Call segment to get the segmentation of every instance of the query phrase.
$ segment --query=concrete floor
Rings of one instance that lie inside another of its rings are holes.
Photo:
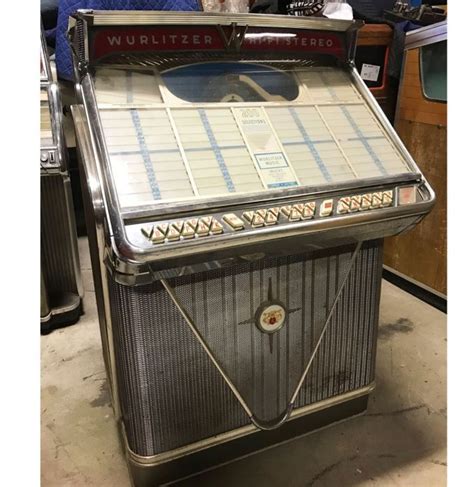
[[[446,485],[446,403],[446,315],[384,281],[382,296],[377,371],[377,387],[371,398],[367,414],[232,463],[179,483],[181,487],[198,485],[235,487],[240,486],[304,487],[395,486],[437,487]],[[42,431],[41,441],[42,487],[75,486],[125,487],[129,485],[127,469],[122,456],[109,398],[102,356],[90,263],[86,238],[80,238],[80,251],[85,289],[84,305],[85,313],[78,324],[41,337]]]

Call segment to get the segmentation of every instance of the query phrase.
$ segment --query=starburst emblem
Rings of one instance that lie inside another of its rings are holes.
[[[283,303],[273,297],[272,288],[272,279],[269,277],[268,296],[266,301],[262,302],[256,311],[254,317],[239,323],[239,325],[250,324],[255,324],[260,331],[268,335],[269,341],[270,353],[273,353],[273,335],[283,327],[287,320],[288,315],[301,309],[302,308],[287,309]]]

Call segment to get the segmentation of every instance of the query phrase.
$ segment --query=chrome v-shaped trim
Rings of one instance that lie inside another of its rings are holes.
[[[281,415],[269,421],[262,420],[255,416],[233,382],[227,374],[222,366],[207,344],[204,338],[197,327],[194,321],[180,302],[173,288],[166,279],[161,279],[160,281],[195,336],[239,402],[254,425],[260,429],[265,430],[269,430],[274,429],[282,425],[289,417],[293,409],[296,399],[311,366],[322,342],[322,340],[328,328],[340,297],[341,296],[360,250],[363,242],[359,242],[356,247],[351,257],[349,267],[340,284],[316,345],[286,409]]]

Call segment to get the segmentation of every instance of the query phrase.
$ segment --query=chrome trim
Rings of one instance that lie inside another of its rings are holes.
[[[109,271],[116,282],[128,286],[147,284],[163,278],[177,277],[206,271],[212,268],[225,268],[235,264],[240,264],[247,261],[249,256],[257,254],[263,258],[277,257],[291,254],[295,252],[295,246],[291,239],[275,239],[269,246],[266,241],[257,243],[249,242],[243,247],[234,248],[229,246],[228,251],[225,247],[215,252],[200,254],[182,259],[174,259],[170,261],[150,263],[145,267],[128,266],[122,263],[112,259],[108,264]],[[328,232],[297,234],[298,240],[298,251],[307,252],[349,245],[362,241],[387,237],[401,234],[413,228],[415,224],[422,220],[426,213],[417,215],[411,215],[402,219],[398,218],[383,220],[366,225],[349,225],[345,227],[338,226]]]
[[[49,321],[51,314],[51,310],[49,304],[48,296],[42,272],[40,277],[41,281],[41,288],[40,315],[40,319],[41,323]]]
[[[67,297],[69,298],[69,302],[65,303],[59,306],[52,307],[51,309],[50,316],[52,317],[57,315],[61,315],[76,309],[81,306],[81,298],[76,294],[68,293]]]
[[[322,30],[341,32],[360,28],[364,23],[360,21],[338,20],[333,20],[322,18],[311,18],[275,15],[215,13],[207,12],[178,12],[156,11],[114,11],[92,10],[78,10],[74,16],[85,20],[90,26],[135,25],[154,25],[158,24],[169,25],[213,25],[230,26],[234,24],[238,26],[254,26],[303,29]]]
[[[313,351],[309,361],[302,375],[295,391],[291,399],[290,404],[293,404],[296,399],[302,385],[312,364],[317,352],[321,344],[323,338],[330,323],[333,313],[335,310],[348,278],[353,267],[360,250],[363,242],[359,242],[354,250],[353,254],[351,258],[350,264],[346,274],[343,278],[339,288],[335,296],[334,301],[329,312],[325,323],[322,329],[320,336],[316,345]]]
[[[73,204],[71,182],[69,176],[63,178],[63,183],[65,187],[65,195],[66,197],[65,202],[66,210],[69,216],[68,221],[69,238],[71,243],[73,264],[75,276],[77,292],[78,296],[82,299],[84,295],[84,291],[81,273],[78,244],[78,240],[76,226],[76,222]]]
[[[353,66],[352,64],[350,73],[351,77],[359,91],[363,95],[364,99],[375,114],[383,128],[396,148],[404,157],[406,161],[412,169],[414,173],[421,175],[421,187],[426,187],[426,202],[430,204],[430,208],[434,205],[436,198],[434,192],[429,184],[422,174],[419,168],[411,155],[401,140],[399,136],[365,83],[360,76],[354,64]]]
[[[53,81],[53,79],[50,62],[45,38],[44,33],[43,27],[41,26],[41,44],[40,54],[41,58],[40,58],[44,68],[44,73],[40,72],[40,82],[41,86],[45,86]]]
[[[149,249],[139,248],[131,244],[126,249],[131,253],[138,249],[132,261],[115,255],[114,265],[115,269],[122,272],[152,262],[163,262],[172,258],[179,258],[218,251],[220,249],[230,249],[252,243],[256,244],[283,238],[307,235],[337,228],[347,228],[359,225],[397,219],[406,216],[424,215],[431,207],[431,202],[423,202],[403,206],[384,208],[367,212],[363,212],[344,215],[338,215],[332,218],[310,220],[260,228],[246,230],[240,233],[229,233],[205,240],[198,239],[155,246],[150,245]],[[123,244],[120,249],[125,250]]]
[[[243,397],[239,393],[238,389],[222,367],[202,336],[194,322],[186,310],[181,304],[173,289],[165,278],[160,281],[180,313],[203,348],[206,353],[217,369],[255,426],[262,430],[272,430],[281,426],[289,417],[300,390],[321,344],[322,340],[331,321],[332,315],[337,306],[338,302],[362,245],[359,241],[351,257],[350,264],[346,274],[342,279],[332,305],[322,329],[321,333],[309,360],[301,376],[285,411],[278,417],[271,421],[264,421],[256,417],[253,413]]]
[[[83,103],[84,111],[88,124],[88,130],[94,150],[94,154],[98,181],[103,192],[103,206],[109,226],[110,236],[118,240],[119,246],[125,235],[123,223],[120,214],[120,207],[117,193],[114,186],[110,160],[109,158],[102,126],[95,96],[91,74],[87,73],[82,80],[80,87],[80,95]],[[112,244],[114,243],[114,239],[112,239]]]
[[[406,33],[405,42],[405,50],[413,49],[445,40],[447,40],[447,21],[441,22],[426,26]]]
[[[142,456],[135,453],[130,449],[127,438],[125,429],[122,421],[120,421],[122,436],[128,461],[139,467],[153,467],[205,449],[260,431],[256,426],[252,424],[230,431],[166,452],[151,456]],[[326,399],[313,404],[296,409],[292,411],[288,420],[290,421],[294,419],[332,407],[347,401],[367,395],[373,391],[375,387],[375,381],[368,385],[368,386],[343,394]]]
[[[130,208],[122,208],[121,213],[124,220],[128,222],[135,219],[167,217],[176,215],[178,217],[181,212],[200,211],[207,212],[211,209],[228,209],[237,205],[242,205],[250,203],[255,204],[278,200],[283,204],[288,198],[321,195],[336,191],[340,192],[346,190],[359,190],[362,186],[367,188],[396,183],[416,181],[421,179],[421,174],[404,173],[396,176],[365,178],[337,183],[318,185],[307,185],[294,188],[265,190],[242,195],[201,198],[196,201],[190,200],[179,202],[165,202],[154,205]]]
[[[49,312],[48,314],[44,316],[40,316],[40,323],[46,323],[50,321],[52,314],[52,312]]]
[[[59,160],[53,165],[48,165],[44,166],[40,164],[41,173],[43,174],[60,172],[66,174],[68,169],[67,149],[64,132],[62,107],[58,84],[55,82],[51,82],[46,84],[41,84],[40,89],[47,91],[51,125],[51,130],[53,138],[53,146],[44,146],[40,148],[43,150],[55,150]]]
[[[104,349],[104,359],[111,386],[111,396],[113,408],[116,417],[120,417],[121,412],[118,396],[117,374],[113,340],[113,331],[110,308],[110,300],[108,296],[107,270],[104,265],[107,243],[106,231],[108,230],[106,209],[103,201],[104,197],[101,177],[98,168],[98,155],[90,131],[90,125],[87,121],[87,115],[83,106],[71,105],[71,111],[75,129],[78,152],[80,156],[81,168],[83,172],[89,195],[84,194],[84,198],[89,197],[93,209],[91,215],[85,215],[93,218],[97,243],[97,249],[98,255],[90,257],[94,266],[94,257],[98,259],[100,269],[94,269],[100,277],[101,288],[100,292],[96,289],[96,300],[100,300],[105,314],[99,313],[99,321],[101,337]],[[88,228],[88,232],[92,230]]]

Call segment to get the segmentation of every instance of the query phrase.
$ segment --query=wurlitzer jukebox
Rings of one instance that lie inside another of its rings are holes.
[[[41,187],[41,333],[47,333],[57,327],[76,323],[82,312],[82,283],[80,272],[75,222],[69,176],[67,169],[67,154],[62,123],[62,109],[58,86],[53,79],[43,33],[41,37],[40,114],[40,163]]]
[[[70,30],[80,104],[73,108],[82,168],[95,282],[104,352],[115,412],[120,426],[133,482],[138,486],[153,486],[174,480],[322,426],[364,412],[373,385],[381,279],[383,237],[398,234],[414,226],[432,208],[435,196],[358,74],[352,61],[359,22],[242,14],[228,15],[196,13],[79,11],[71,21]]]

